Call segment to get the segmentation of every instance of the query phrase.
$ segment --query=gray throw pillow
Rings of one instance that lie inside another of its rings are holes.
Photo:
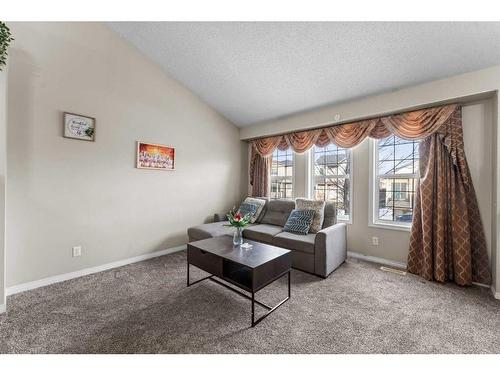
[[[324,211],[325,203],[324,201],[312,200],[301,198],[296,198],[296,209],[305,210],[314,210],[315,212],[309,231],[311,233],[316,233],[321,230],[324,218]]]
[[[294,209],[290,214],[286,223],[284,227],[284,231],[303,235],[307,235],[314,216],[315,212],[314,210],[302,210]]]

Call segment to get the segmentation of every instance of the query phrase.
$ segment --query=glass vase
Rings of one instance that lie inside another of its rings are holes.
[[[236,227],[234,232],[233,239],[233,244],[236,246],[240,246],[242,243],[243,245],[243,228],[240,227]]]

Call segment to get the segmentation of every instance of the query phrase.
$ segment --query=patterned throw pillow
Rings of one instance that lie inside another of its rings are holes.
[[[242,203],[239,208],[238,211],[244,215],[248,213],[251,213],[251,218],[250,223],[254,223],[260,215],[266,203],[266,201],[262,199],[252,198],[248,197]]]
[[[259,207],[258,205],[251,203],[242,202],[238,210],[243,216],[250,214],[252,218],[253,217],[257,211]]]
[[[296,198],[296,209],[305,210],[314,210],[315,212],[309,231],[311,233],[316,233],[321,230],[324,218],[324,212],[325,202],[323,201],[312,200],[301,198]]]
[[[315,212],[314,210],[303,210],[293,209],[284,227],[284,231],[303,235],[307,235],[314,216]]]

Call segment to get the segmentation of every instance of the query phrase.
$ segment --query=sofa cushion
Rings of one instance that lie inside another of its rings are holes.
[[[272,244],[276,246],[305,253],[314,254],[314,247],[316,234],[311,234],[311,233],[304,235],[296,234],[287,232],[283,232],[276,235],[273,239]]]
[[[291,212],[295,207],[295,202],[288,200],[271,200],[267,202],[265,209],[265,213],[262,219],[258,220],[261,224],[265,224],[276,225],[282,227],[284,226]]]
[[[304,199],[305,198],[296,198],[296,208],[304,210],[314,210],[315,212],[313,220],[309,230],[310,233],[317,233],[322,227],[324,219],[324,211],[325,203],[324,201]]]
[[[260,215],[267,201],[259,199],[247,197],[241,204],[238,210],[244,216],[248,214],[251,216],[250,223],[254,223]]]
[[[189,241],[193,241],[205,239],[213,237],[217,237],[225,235],[232,235],[234,231],[234,228],[223,225],[230,223],[227,220],[222,222],[217,222],[199,225],[199,226],[189,228],[188,233]]]
[[[323,229],[336,224],[337,223],[336,210],[336,206],[334,202],[327,202],[325,205],[324,212]]]
[[[315,212],[314,210],[303,210],[293,209],[284,227],[283,231],[297,234],[306,235],[309,231],[310,226]]]
[[[282,232],[283,228],[279,226],[272,225],[266,224],[257,224],[246,228],[243,232],[243,237],[253,240],[270,244],[274,236]]]

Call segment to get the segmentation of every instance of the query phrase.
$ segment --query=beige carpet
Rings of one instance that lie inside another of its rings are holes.
[[[466,288],[425,282],[414,276],[402,276],[380,271],[376,265],[350,260],[325,280],[297,271],[292,272],[292,299],[254,328],[250,328],[250,303],[245,299],[208,280],[187,288],[185,284],[185,253],[181,252],[19,294],[8,298],[8,313],[0,316],[0,352],[7,353],[500,353],[500,301],[493,299],[488,290],[477,287]],[[274,303],[286,295],[286,285],[284,280],[258,293],[259,298],[268,303]],[[195,278],[204,274],[192,271]]]

